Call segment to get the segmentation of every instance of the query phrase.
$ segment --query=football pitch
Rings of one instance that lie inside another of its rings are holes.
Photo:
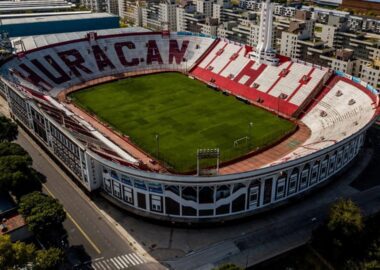
[[[248,153],[253,150],[272,144],[296,128],[292,122],[280,118],[260,108],[243,103],[232,96],[227,96],[211,89],[204,84],[179,73],[161,73],[129,78],[93,87],[72,93],[70,97],[75,104],[88,111],[120,132],[130,137],[131,141],[146,152],[158,159],[174,171],[180,173],[190,172],[196,169],[197,159],[197,149],[219,148],[221,162],[230,161]],[[204,166],[215,164],[213,160],[205,160]]]

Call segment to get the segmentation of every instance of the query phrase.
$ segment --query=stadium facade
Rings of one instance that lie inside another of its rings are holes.
[[[7,100],[13,115],[89,191],[99,190],[110,201],[138,215],[174,222],[216,222],[234,219],[258,213],[288,202],[326,184],[343,170],[347,169],[358,154],[364,142],[366,131],[376,119],[379,101],[376,89],[348,75],[310,64],[278,56],[274,66],[272,50],[257,54],[254,48],[225,40],[186,33],[144,32],[131,28],[100,32],[50,35],[46,37],[40,36],[21,39],[23,46],[17,50],[13,58],[2,66],[0,90]],[[222,166],[218,175],[212,176],[182,175],[160,170],[123,146],[126,139],[116,133],[114,138],[103,132],[107,127],[99,128],[99,122],[90,119],[67,99],[67,94],[94,85],[127,77],[167,71],[181,72],[192,78],[202,81],[213,88],[292,120],[309,131],[303,141],[295,142],[284,152],[271,160],[259,165],[249,158]],[[264,60],[269,57],[270,65]]]

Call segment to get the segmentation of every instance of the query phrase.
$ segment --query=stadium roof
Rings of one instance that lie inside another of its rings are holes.
[[[6,19],[25,18],[37,17],[46,16],[56,16],[71,15],[86,14],[90,14],[93,12],[89,11],[64,11],[60,12],[42,12],[24,13],[20,13],[4,14],[0,14],[0,18],[1,20]]]
[[[70,2],[62,0],[50,0],[46,1],[42,0],[34,0],[30,1],[0,1],[0,12],[24,11],[33,10],[46,10],[67,9],[71,9],[71,8],[76,5]]]
[[[11,39],[12,44],[17,41],[21,40],[25,47],[25,50],[30,50],[39,47],[45,46],[51,44],[72,40],[79,39],[85,37],[87,33],[92,31],[82,31],[78,32],[62,33],[55,34],[41,35],[12,38]],[[125,33],[140,32],[150,32],[150,30],[140,27],[129,27],[127,28],[121,28],[111,29],[97,30],[98,35],[108,35]],[[14,52],[19,52],[22,48],[16,47]]]
[[[84,14],[79,14],[62,15],[54,16],[34,17],[28,18],[30,17],[24,18],[11,18],[3,19],[2,18],[1,23],[4,27],[5,25],[24,24],[38,23],[45,22],[66,21],[76,20],[81,19],[93,19],[100,18],[115,17],[119,17],[117,16],[112,14],[106,13],[96,13]]]

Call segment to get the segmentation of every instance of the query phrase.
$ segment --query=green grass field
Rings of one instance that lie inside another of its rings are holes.
[[[144,150],[157,158],[157,147],[156,134],[159,134],[159,159],[165,163],[175,171],[181,173],[188,172],[196,169],[196,153],[198,148],[220,148],[222,162],[235,159],[255,149],[275,142],[294,129],[295,125],[289,121],[280,118],[260,108],[248,105],[231,96],[226,96],[209,88],[204,84],[177,73],[162,73],[140,77],[129,78],[114,82],[97,86],[70,94],[70,97],[75,104],[90,112],[122,133],[129,136],[134,143]],[[243,137],[250,137],[247,143],[243,142],[234,148],[234,141]],[[208,164],[215,163],[209,159]],[[251,129],[250,125],[251,121],[253,125]]]

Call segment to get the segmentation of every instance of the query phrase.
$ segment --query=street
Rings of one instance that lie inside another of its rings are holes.
[[[97,209],[86,194],[79,188],[74,183],[59,167],[21,128],[17,142],[33,157],[33,167],[44,175],[45,175],[47,180],[44,184],[44,191],[59,200],[64,206],[68,217],[64,224],[64,226],[68,233],[69,247],[69,259],[72,265],[79,269],[125,269],[132,266],[136,269],[157,269],[162,266],[154,262],[148,254],[141,252],[141,248],[137,243],[129,242],[119,233],[115,230],[114,225],[108,222],[102,212]]]

